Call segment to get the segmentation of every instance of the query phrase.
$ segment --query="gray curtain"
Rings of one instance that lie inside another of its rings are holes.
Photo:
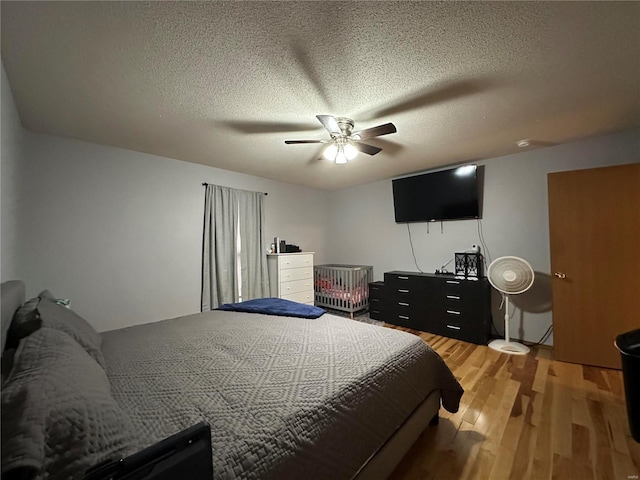
[[[238,302],[241,293],[242,300],[269,297],[269,289],[264,231],[264,194],[259,192],[251,192],[213,185],[206,185],[205,193],[201,311],[211,310],[224,303]]]

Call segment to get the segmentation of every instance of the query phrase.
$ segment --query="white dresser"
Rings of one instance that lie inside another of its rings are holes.
[[[313,256],[314,252],[302,252],[298,253],[293,253],[271,254],[267,255],[270,286],[270,296],[312,305],[314,304],[313,265]]]

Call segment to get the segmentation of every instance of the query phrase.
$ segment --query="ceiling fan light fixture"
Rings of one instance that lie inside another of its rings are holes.
[[[336,156],[338,152],[338,148],[336,144],[334,143],[329,144],[324,150],[323,155],[325,159],[330,160],[332,161],[336,159]]]
[[[348,162],[346,156],[345,158],[344,154],[339,153],[336,157],[335,162],[335,164],[340,165],[345,164]]]
[[[358,152],[357,148],[355,146],[350,143],[346,143],[344,146],[344,154],[348,161],[349,160],[353,160],[357,156]]]
[[[348,162],[348,158],[345,153],[343,146],[339,146],[335,158],[335,164],[345,164]]]

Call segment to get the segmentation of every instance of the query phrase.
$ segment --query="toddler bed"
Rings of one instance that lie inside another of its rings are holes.
[[[355,313],[369,308],[369,295],[368,286],[373,280],[373,266],[328,264],[314,266],[314,277],[315,305],[318,306],[350,313],[351,319]]]
[[[12,365],[2,384],[2,478],[82,478],[85,469],[105,459],[129,455],[204,420],[210,425],[214,479],[358,479],[385,478],[438,411],[441,404],[450,411],[456,411],[463,391],[439,355],[414,335],[325,314],[315,319],[218,310],[100,333],[71,310],[56,304],[44,293],[24,303],[24,286],[20,281],[2,285],[3,345],[9,323],[13,324],[8,336],[20,334],[3,354],[3,366]],[[35,311],[40,322],[36,330],[13,328],[25,319],[25,312]],[[4,354],[12,351],[9,363]]]

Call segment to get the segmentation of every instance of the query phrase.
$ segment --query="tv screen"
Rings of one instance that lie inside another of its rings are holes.
[[[398,179],[392,180],[395,216],[395,221],[398,223],[469,219],[480,218],[478,168],[474,165],[466,165],[461,167]]]

